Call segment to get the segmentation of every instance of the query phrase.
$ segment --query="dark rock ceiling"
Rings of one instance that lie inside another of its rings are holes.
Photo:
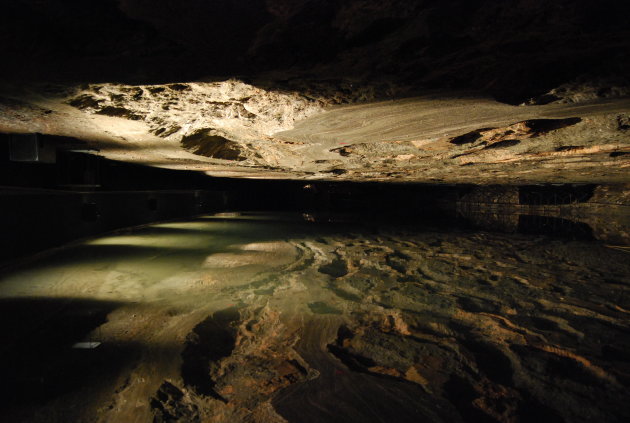
[[[75,0],[20,0],[3,5],[0,17],[0,48],[3,97],[35,107],[42,107],[42,98],[67,105],[82,90],[94,91],[94,84],[156,88],[166,83],[221,82],[231,78],[259,90],[254,99],[265,97],[270,92],[287,94],[293,99],[314,101],[323,112],[334,105],[404,99],[430,94],[439,99],[473,97],[509,104],[584,103],[627,96],[630,91],[630,3],[616,0],[587,1],[487,0],[293,0],[188,0],[105,0],[88,2]],[[589,119],[589,115],[542,110],[534,113],[495,115],[491,127],[506,126],[537,116]],[[214,124],[194,126],[193,131],[182,130],[170,139],[179,142],[201,130],[236,143],[250,141]],[[257,160],[217,164],[274,168],[288,177],[305,177],[297,166]],[[607,107],[606,125],[627,118],[627,103]],[[442,136],[456,136],[486,127],[464,128],[447,121]],[[40,118],[4,103],[4,121],[10,121],[14,112],[33,122]],[[136,103],[108,105],[124,109],[132,116],[147,115]],[[28,125],[2,124],[4,132],[29,132]],[[289,130],[296,122],[320,113],[314,112],[295,117],[278,129]],[[47,132],[70,135],[56,123],[47,122]],[[269,131],[263,133],[277,144],[287,140]],[[422,130],[405,135],[415,140],[427,138]],[[619,140],[611,148],[622,151],[628,146]],[[414,174],[407,179],[422,180],[429,176]],[[162,100],[154,99],[152,105],[164,106]],[[571,146],[576,143],[560,143],[555,148]],[[95,138],[94,130],[82,136]],[[540,175],[540,180],[550,180],[550,175]],[[313,169],[314,177],[326,176]],[[203,94],[194,101],[205,103]],[[50,102],[46,107],[60,113]],[[36,124],[29,131],[42,131]],[[93,108],[88,113],[104,113]],[[156,130],[150,124],[147,133]],[[236,154],[241,160],[248,154]]]

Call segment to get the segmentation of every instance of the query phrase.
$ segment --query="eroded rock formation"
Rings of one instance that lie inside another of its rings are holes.
[[[626,124],[629,114],[627,100],[608,100],[592,103],[552,104],[544,106],[512,106],[477,97],[449,100],[428,96],[396,101],[367,103],[329,109],[332,103],[353,101],[350,97],[330,99],[324,93],[305,95],[299,92],[259,88],[236,80],[168,85],[128,86],[107,84],[91,85],[85,88],[39,87],[5,99],[0,106],[0,126],[6,132],[38,132],[77,138],[107,157],[152,165],[202,171],[219,176],[281,177],[303,179],[383,180],[423,182],[500,183],[580,182],[615,183],[627,181],[630,147],[630,132]]]
[[[30,389],[48,401],[31,405],[31,396],[3,406],[2,412],[9,420],[48,421],[207,421],[226,422],[414,421],[456,422],[597,421],[624,422],[630,417],[626,394],[630,381],[628,363],[628,274],[627,248],[587,241],[488,232],[417,230],[352,225],[317,227],[265,221],[265,217],[232,215],[169,223],[99,239],[56,253],[60,257],[6,274],[2,281],[2,301],[24,301],[46,296],[51,305],[41,311],[58,313],[43,326],[32,317],[19,325],[27,332],[29,320],[44,333],[66,330],[91,307],[105,306],[89,337],[104,342],[100,348],[82,355],[59,354],[54,363],[67,366],[67,380],[46,379]],[[48,345],[29,352],[29,358],[52,357],[62,346]],[[74,383],[87,389],[50,390],[74,377],[75,368],[86,369]],[[53,326],[60,312],[56,301],[67,306],[65,326]],[[102,377],[94,362],[107,363],[107,377]]]
[[[298,2],[226,0],[213,3],[133,0],[89,2],[40,2],[21,0],[4,7],[2,33],[3,81],[0,91],[0,131],[71,136],[85,141],[108,157],[159,166],[205,171],[212,175],[301,179],[390,180],[424,182],[502,183],[507,182],[625,182],[628,174],[628,79],[630,40],[627,4],[616,1],[510,1],[410,1],[335,0]],[[573,123],[553,126],[552,121]]]

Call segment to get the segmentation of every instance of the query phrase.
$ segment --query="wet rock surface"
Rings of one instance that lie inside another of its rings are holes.
[[[315,225],[253,214],[209,217],[191,221],[162,224],[77,246],[25,269],[17,269],[3,276],[0,292],[5,301],[72,294],[76,298],[90,298],[94,305],[109,300],[106,321],[96,321],[90,337],[104,343],[92,352],[119,357],[107,379],[85,379],[88,390],[70,386],[63,396],[3,405],[2,416],[23,421],[106,421],[212,421],[223,422],[410,421],[519,422],[536,421],[626,421],[630,414],[625,398],[630,381],[628,324],[630,275],[626,246],[540,235],[377,225]],[[23,321],[21,330],[28,334],[30,324],[55,333],[55,324]],[[123,242],[137,247],[133,256],[115,249]],[[117,354],[132,345],[135,359]],[[89,355],[82,355],[75,364],[90,361]]]

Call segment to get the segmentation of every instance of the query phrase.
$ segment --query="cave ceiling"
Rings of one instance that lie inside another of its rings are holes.
[[[39,133],[58,136],[61,149],[71,136],[87,150],[108,158],[168,168],[201,171],[213,176],[293,179],[446,183],[599,183],[628,182],[630,165],[630,3],[613,0],[592,1],[480,0],[292,0],[104,0],[87,2],[75,0],[20,0],[3,5],[0,17],[0,133]]]

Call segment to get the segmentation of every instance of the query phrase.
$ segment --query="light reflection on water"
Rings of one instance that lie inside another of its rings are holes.
[[[184,272],[189,278],[191,272],[210,273],[214,267],[218,271],[226,267],[245,267],[258,266],[258,270],[282,260],[281,255],[289,251],[258,251],[249,244],[271,242],[289,238],[301,229],[297,218],[280,217],[285,223],[274,225],[259,224],[270,218],[254,214],[249,216],[233,213],[205,217],[186,222],[161,223],[94,239],[68,248],[22,268],[3,278],[0,293],[1,297],[22,296],[82,296],[83,290],[89,290],[91,298],[121,299],[138,301],[151,299],[152,289]],[[112,279],[118,281],[116,295],[109,295],[103,289],[105,285],[111,284]],[[137,296],[133,284],[140,284],[145,292]],[[100,295],[92,296],[97,288]],[[251,276],[249,270],[244,277]]]
[[[117,365],[107,370],[107,379],[97,370],[87,371],[83,382],[52,382],[51,369],[26,370],[26,363],[9,372],[18,387],[7,415],[35,420],[27,394],[33,388],[44,398],[34,410],[58,409],[76,401],[86,405],[60,416],[72,420],[98,410],[102,417],[119,421],[161,421],[167,413],[180,413],[180,419],[208,418],[218,421],[245,421],[254,413],[276,413],[291,421],[416,421],[419,417],[433,421],[522,420],[547,417],[579,421],[582,414],[609,421],[623,421],[629,410],[622,399],[630,379],[630,303],[630,271],[626,252],[594,242],[558,240],[539,235],[497,234],[467,230],[444,230],[365,223],[314,224],[301,216],[232,213],[152,225],[102,237],[63,249],[4,275],[0,282],[0,300],[5,306],[4,332],[7,358],[17,362],[27,339],[48,339],[49,345],[24,362],[53,356],[58,367],[68,366],[64,348],[81,339],[98,340],[103,360]],[[42,373],[46,375],[35,389],[29,381]],[[366,408],[357,398],[370,396],[373,406]],[[209,345],[226,343],[224,354]],[[106,401],[117,405],[102,411]],[[62,399],[50,391],[66,392]]]

